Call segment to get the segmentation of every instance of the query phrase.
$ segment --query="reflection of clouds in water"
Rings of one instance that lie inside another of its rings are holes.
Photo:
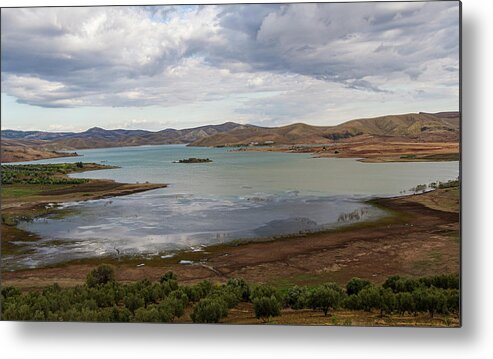
[[[73,174],[72,177],[107,178],[130,183],[141,182],[168,183],[169,187],[120,197],[75,203],[67,203],[59,206],[68,212],[56,219],[52,217],[20,224],[21,228],[34,232],[44,238],[36,242],[21,242],[15,245],[25,249],[25,254],[13,257],[3,256],[2,261],[5,268],[36,266],[81,258],[110,255],[118,256],[135,254],[144,255],[159,253],[163,255],[179,249],[240,239],[325,229],[338,224],[339,217],[368,206],[362,203],[366,195],[379,195],[388,196],[421,183],[457,178],[458,162],[364,164],[351,159],[311,159],[310,155],[263,152],[230,153],[225,149],[198,148],[172,145],[160,146],[84,150],[78,151],[87,163],[104,161],[122,168]],[[214,160],[214,166],[196,167],[171,165],[173,159],[205,156]],[[40,163],[78,162],[78,158],[49,159]],[[368,219],[381,215],[381,210],[370,207],[370,211],[361,218]],[[342,220],[339,225],[347,224]]]
[[[43,239],[35,243],[20,243],[32,252],[28,255],[18,257],[15,261],[18,267],[54,263],[72,259],[100,256],[145,255],[164,253],[198,246],[244,239],[304,233],[329,228],[336,225],[342,213],[351,213],[368,207],[356,199],[339,196],[324,197],[310,196],[301,197],[294,191],[279,196],[257,193],[252,197],[241,197],[215,198],[188,196],[139,196],[112,198],[110,205],[108,200],[98,200],[74,204],[71,208],[76,209],[75,214],[61,219],[44,218],[20,224],[20,227],[40,235]],[[381,210],[370,208],[368,217],[381,215]],[[6,259],[7,266],[13,265],[14,260]]]

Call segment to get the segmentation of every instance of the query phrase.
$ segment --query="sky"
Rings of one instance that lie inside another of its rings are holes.
[[[458,111],[459,107],[459,3],[455,1],[437,2],[352,3],[171,6],[33,8],[1,9],[1,129],[61,131],[82,131],[92,127],[158,130],[169,128],[187,128],[230,121],[266,126],[278,126],[301,122],[317,125],[334,125],[351,119],[412,112]]]

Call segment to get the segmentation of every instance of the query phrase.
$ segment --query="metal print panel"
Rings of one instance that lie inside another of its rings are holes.
[[[456,327],[460,326],[460,1],[386,2],[3,8],[1,14],[1,206],[1,320],[28,321],[63,321]]]

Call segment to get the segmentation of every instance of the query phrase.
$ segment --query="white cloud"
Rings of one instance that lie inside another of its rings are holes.
[[[420,104],[430,104],[425,95],[441,104],[458,104],[458,4],[454,2],[432,2],[428,3],[379,3],[198,6],[2,9],[2,91],[17,98],[19,102],[42,107],[71,107],[94,106],[132,107],[153,106],[170,107],[211,102],[235,104],[234,112],[240,121],[294,122],[304,118],[319,122],[341,109],[340,116],[352,105],[356,114],[383,101],[396,108],[408,108],[409,101],[418,100]]]

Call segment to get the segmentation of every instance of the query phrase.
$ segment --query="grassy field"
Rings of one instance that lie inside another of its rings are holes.
[[[42,193],[48,189],[56,189],[60,185],[52,185],[49,187],[46,185],[19,184],[18,184],[14,185],[2,185],[1,194],[1,198],[4,199],[18,198],[22,197],[38,195]]]

